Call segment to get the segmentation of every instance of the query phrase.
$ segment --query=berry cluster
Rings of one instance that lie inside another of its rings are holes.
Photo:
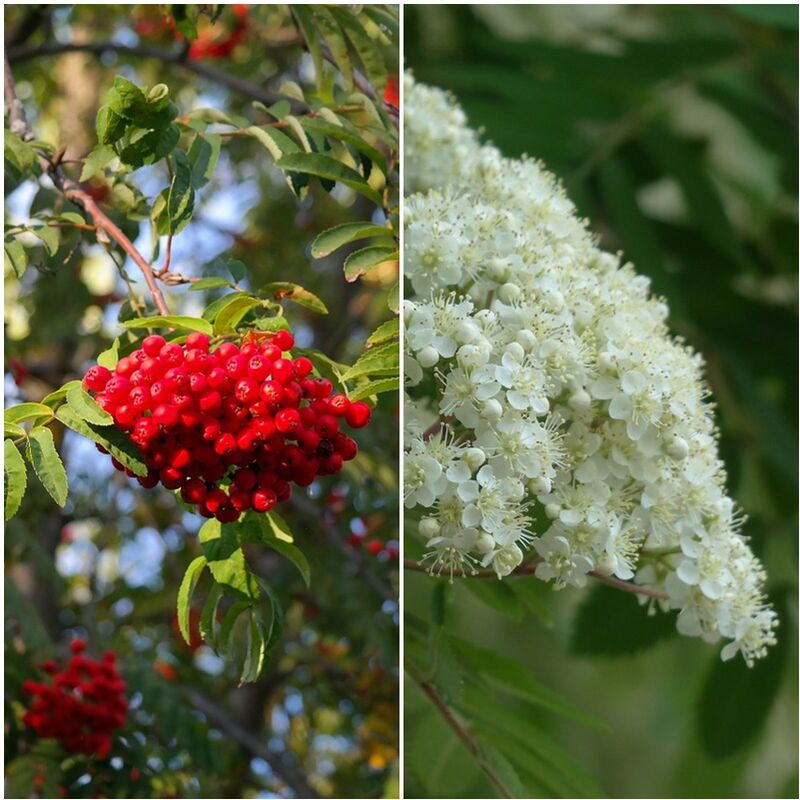
[[[79,639],[70,643],[73,654],[64,670],[52,661],[45,662],[41,669],[53,678],[50,684],[27,679],[23,684],[23,691],[34,699],[30,709],[23,715],[23,723],[34,730],[39,737],[58,739],[66,751],[105,758],[110,751],[113,732],[124,725],[128,704],[125,694],[126,684],[120,677],[115,664],[115,653],[108,651],[100,662],[82,655],[86,644]]]
[[[291,482],[306,487],[318,476],[336,474],[357,452],[356,442],[339,429],[342,422],[360,429],[370,421],[370,406],[333,393],[330,380],[311,377],[313,365],[307,357],[283,357],[294,345],[293,335],[285,329],[274,334],[248,335],[241,346],[226,341],[211,351],[209,337],[201,333],[190,334],[183,345],[167,342],[160,336],[148,336],[133,354],[119,360],[113,373],[100,365],[90,368],[83,380],[84,388],[95,393],[97,403],[111,414],[117,427],[126,432],[144,455],[149,475],[137,479],[147,489],[161,483],[170,490],[179,490],[184,501],[197,506],[200,514],[229,524],[246,511],[266,512],[291,496]],[[117,460],[111,459],[119,470],[125,469]]]

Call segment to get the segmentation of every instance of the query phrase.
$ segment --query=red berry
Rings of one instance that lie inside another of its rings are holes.
[[[200,480],[195,478],[185,482],[181,489],[181,496],[186,502],[198,505],[204,501],[206,497],[207,491],[205,484]]]
[[[99,365],[95,365],[89,369],[83,379],[83,387],[91,391],[102,391],[106,386],[112,375],[111,370]]]
[[[141,348],[147,355],[154,358],[160,354],[162,348],[165,346],[166,342],[164,338],[158,335],[152,335],[147,337],[142,341]]]
[[[273,378],[280,383],[284,385],[293,379],[294,375],[294,364],[289,360],[280,358],[273,364],[272,371]]]
[[[214,354],[222,361],[226,361],[234,356],[238,355],[240,351],[239,347],[234,342],[224,342],[216,349]]]
[[[294,360],[294,364],[295,372],[300,379],[306,378],[313,370],[313,365],[310,359],[303,357],[299,357]]]
[[[280,433],[287,434],[294,434],[300,427],[301,422],[299,412],[295,409],[283,409],[275,415],[275,426]]]
[[[160,425],[162,425],[167,428],[172,428],[176,426],[180,420],[179,412],[172,405],[160,405],[153,411],[153,419]]]
[[[261,385],[260,392],[261,397],[266,404],[271,407],[277,406],[281,401],[285,391],[279,382],[272,380],[267,380]]]
[[[268,512],[276,505],[277,501],[276,493],[270,489],[259,489],[252,493],[252,507],[255,511],[262,512]]]
[[[383,544],[380,540],[372,539],[367,543],[366,548],[368,552],[372,555],[377,556],[383,549]]]
[[[369,423],[371,416],[371,409],[366,403],[360,402],[356,402],[351,404],[345,415],[345,418],[349,426],[353,428],[359,428],[363,427]]]
[[[289,351],[294,345],[294,338],[288,330],[280,330],[273,336],[273,341],[277,347],[278,347],[283,351]]]
[[[350,408],[351,404],[350,400],[344,394],[338,394],[331,396],[328,402],[331,411],[335,416],[340,417],[344,416]]]
[[[207,352],[209,347],[209,337],[205,334],[197,332],[189,334],[186,340],[186,348],[189,350],[199,350],[203,352]]]
[[[229,433],[225,433],[218,438],[214,444],[214,449],[217,454],[222,456],[232,454],[236,449],[236,439]]]

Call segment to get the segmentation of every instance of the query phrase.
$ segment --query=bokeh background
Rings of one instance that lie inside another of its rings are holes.
[[[520,589],[523,578],[512,581],[504,615],[459,584],[447,603],[446,626],[468,640],[518,660],[537,680],[609,726],[604,731],[545,713],[536,721],[613,797],[797,797],[797,781],[797,168],[797,6],[609,5],[418,5],[405,7],[405,63],[419,80],[453,90],[475,125],[509,157],[526,153],[541,159],[558,177],[607,250],[622,250],[670,303],[670,326],[705,355],[732,493],[750,517],[744,529],[768,570],[770,595],[781,607],[780,645],[754,672],[719,663],[719,648],[671,635],[644,651],[620,656],[583,655],[574,629],[586,593],[571,588],[557,594]],[[493,790],[446,728],[425,721],[433,712],[409,681],[405,729],[409,796],[490,797]],[[430,618],[435,582],[426,576],[407,572],[405,597],[409,614]],[[625,639],[611,615],[599,619],[600,639]]]
[[[198,553],[199,515],[186,513],[167,490],[146,491],[120,473],[89,442],[57,425],[52,426],[69,475],[70,497],[64,510],[57,508],[32,476],[20,513],[6,526],[5,749],[9,797],[61,796],[178,797],[292,797],[308,789],[323,797],[396,797],[398,745],[397,468],[397,396],[382,394],[371,425],[356,433],[362,451],[349,472],[316,481],[282,511],[311,565],[311,588],[307,590],[294,566],[273,552],[256,553],[256,569],[269,581],[287,613],[284,635],[259,683],[238,687],[237,665],[219,658],[196,637],[190,648],[183,643],[173,619],[177,592],[185,568]],[[166,84],[181,113],[212,107],[262,124],[270,119],[235,82],[278,95],[285,81],[313,91],[313,67],[285,6],[207,6],[199,32],[210,43],[235,39],[235,45],[195,62],[230,77],[235,85],[185,69],[167,5],[30,5],[5,8],[6,49],[29,121],[40,138],[66,147],[62,167],[77,178],[82,158],[95,146],[94,117],[117,73],[141,85]],[[320,261],[310,257],[310,243],[321,230],[352,220],[382,221],[381,211],[342,185],[329,194],[317,187],[298,203],[266,150],[251,138],[225,144],[212,180],[198,195],[193,222],[173,241],[172,270],[187,276],[228,275],[221,258],[237,259],[248,268],[242,284],[254,290],[268,281],[292,280],[318,295],[332,312],[325,317],[296,306],[286,309],[299,346],[316,348],[339,362],[354,363],[371,331],[391,315],[386,298],[398,275],[389,263],[355,284],[344,281],[341,252]],[[36,400],[84,372],[121,332],[117,317],[131,314],[126,285],[104,248],[81,233],[65,235],[55,255],[27,239],[33,265],[20,281],[5,268],[5,403]],[[70,638],[84,635],[93,654],[114,648],[133,703],[122,750],[116,745],[110,762],[88,768],[84,759],[63,773],[50,750],[36,750],[47,770],[37,790],[30,732],[19,725],[22,682],[45,656],[63,657]],[[90,187],[96,198],[148,258],[152,250],[146,206],[168,181],[163,163],[140,169],[121,183],[96,177]],[[5,222],[11,226],[59,203],[47,181],[15,184],[7,176]],[[185,285],[163,288],[172,313],[199,316],[216,292],[189,292]],[[71,42],[106,42],[135,48],[132,54],[71,52],[43,55],[41,49]],[[146,294],[139,272],[126,264],[135,295]],[[390,70],[397,73],[397,46],[385,53]],[[208,587],[198,592],[199,610]]]

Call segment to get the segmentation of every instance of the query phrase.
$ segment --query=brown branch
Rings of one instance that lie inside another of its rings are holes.
[[[639,585],[594,571],[590,571],[588,575],[598,581],[625,592],[641,595],[658,599],[668,599],[668,595],[655,589]],[[520,565],[506,577],[516,577],[530,575],[534,575],[537,567],[543,559],[535,559]],[[483,579],[492,578],[497,579],[497,574],[492,570],[488,569],[466,574],[462,577],[472,579],[476,578]],[[404,559],[404,568],[411,571],[429,572],[425,566],[411,559]]]
[[[65,175],[43,151],[36,149],[37,159],[44,172],[48,174],[57,190],[67,199],[81,207],[92,219],[98,232],[103,232],[117,243],[120,247],[134,262],[142,272],[156,307],[162,315],[168,315],[169,311],[151,267],[124,233],[102,210],[91,196],[81,185]],[[8,57],[4,64],[4,90],[8,113],[10,130],[27,142],[35,138],[27,122],[23,106],[16,93],[13,77]]]
[[[36,58],[72,52],[84,52],[99,56],[107,52],[114,52],[125,55],[157,59],[161,62],[177,66],[210,81],[224,86],[242,95],[269,105],[282,99],[281,95],[240,78],[203,63],[187,58],[184,48],[169,50],[148,44],[124,45],[110,41],[100,42],[50,42],[36,46],[10,47],[7,53],[9,63],[19,63]]]
[[[406,670],[413,678],[438,712],[462,742],[473,757],[477,765],[496,788],[502,798],[511,798],[513,795],[485,759],[478,743],[471,733],[464,726],[449,707],[433,685],[422,677],[414,666],[407,661]]]
[[[285,755],[271,751],[263,740],[232,718],[225,709],[196,689],[186,686],[184,691],[193,706],[204,714],[210,722],[254,756],[263,759],[287,785],[297,798],[315,798],[319,796],[308,783],[305,777]]]

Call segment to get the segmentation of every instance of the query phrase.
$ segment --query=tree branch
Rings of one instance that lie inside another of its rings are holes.
[[[414,679],[436,709],[466,747],[475,760],[477,765],[496,788],[502,798],[512,798],[512,794],[499,777],[485,760],[478,743],[472,735],[455,715],[433,685],[422,677],[414,666],[406,660],[406,670]]]
[[[659,599],[668,599],[668,594],[648,587],[642,586],[594,571],[590,571],[588,575],[598,581],[604,583],[622,591]],[[516,568],[508,577],[516,577],[530,575],[534,575],[537,567],[543,559],[534,559]],[[480,570],[464,575],[464,578],[473,579],[477,578],[482,579],[492,578],[497,579],[496,573],[492,570]],[[411,559],[404,559],[404,568],[411,571],[428,572],[425,566]]]
[[[84,52],[99,56],[107,52],[113,52],[125,55],[157,59],[161,62],[177,66],[189,72],[226,87],[242,95],[269,105],[283,98],[277,93],[203,63],[188,58],[183,48],[174,50],[170,50],[147,44],[125,45],[110,41],[100,42],[50,42],[36,46],[9,47],[7,54],[9,63],[15,64],[36,58],[72,52]]]
[[[154,303],[160,314],[169,316],[169,310],[159,287],[152,269],[127,236],[100,208],[91,196],[81,185],[65,175],[45,153],[36,149],[37,159],[44,172],[49,175],[56,189],[67,199],[81,207],[92,219],[98,231],[102,231],[117,243],[120,247],[134,262],[143,274]],[[4,64],[4,90],[8,113],[10,130],[27,142],[35,138],[27,122],[23,106],[16,94],[14,81],[8,57]]]
[[[231,717],[226,710],[201,692],[188,686],[183,689],[193,706],[204,714],[211,723],[253,755],[265,761],[271,768],[289,787],[297,798],[315,798],[319,796],[306,781],[305,777],[283,754],[272,752],[262,740]]]

